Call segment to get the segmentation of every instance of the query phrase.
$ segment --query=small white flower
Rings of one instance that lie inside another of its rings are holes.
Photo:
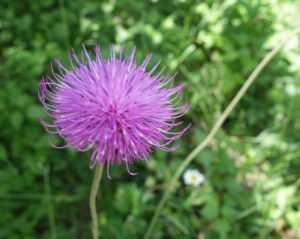
[[[189,169],[184,172],[183,177],[184,183],[187,185],[199,186],[200,184],[204,182],[205,178],[205,176],[196,169]]]

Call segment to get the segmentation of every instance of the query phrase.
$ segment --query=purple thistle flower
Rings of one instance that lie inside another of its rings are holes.
[[[128,164],[136,160],[145,160],[156,147],[165,151],[174,151],[178,146],[168,147],[170,143],[179,138],[189,128],[190,124],[180,132],[169,132],[174,127],[184,122],[175,122],[177,118],[183,116],[189,108],[188,104],[181,106],[175,106],[180,102],[183,85],[172,88],[174,76],[161,76],[164,69],[157,74],[153,74],[159,64],[159,61],[149,73],[145,69],[151,57],[149,54],[139,67],[135,61],[135,48],[133,48],[130,57],[122,59],[123,48],[122,47],[118,58],[112,45],[110,51],[110,59],[103,60],[100,50],[100,46],[95,46],[96,59],[92,60],[84,48],[82,63],[77,57],[74,51],[70,59],[73,69],[69,70],[64,67],[57,58],[55,62],[60,70],[60,74],[55,73],[51,64],[53,79],[48,76],[43,78],[40,84],[39,96],[40,100],[47,110],[47,114],[53,118],[53,124],[47,124],[41,119],[43,125],[48,132],[58,134],[66,141],[67,145],[63,147],[52,146],[58,148],[70,147],[83,151],[93,148],[91,169],[98,162],[103,164],[107,163],[107,170],[109,178],[109,165],[116,161],[120,164],[125,161],[128,173],[132,174],[129,169]],[[73,58],[76,62],[76,66],[73,65]],[[53,128],[54,132],[50,132],[49,128]],[[85,55],[87,62],[83,61]]]

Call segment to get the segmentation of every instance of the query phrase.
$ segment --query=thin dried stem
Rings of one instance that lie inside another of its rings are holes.
[[[154,215],[149,226],[145,235],[144,239],[149,239],[160,215],[165,204],[169,197],[176,187],[176,183],[179,179],[181,175],[187,167],[193,160],[210,142],[214,137],[224,122],[235,107],[259,74],[270,61],[281,49],[291,38],[300,32],[300,25],[294,29],[292,33],[291,33],[277,45],[272,49],[257,66],[236,95],[222,114],[215,124],[210,132],[204,140],[188,155],[179,167],[174,175],[171,179],[157,207]]]

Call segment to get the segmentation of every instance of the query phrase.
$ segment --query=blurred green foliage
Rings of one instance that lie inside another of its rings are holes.
[[[108,55],[109,43],[119,45],[125,44],[128,51],[132,45],[137,45],[137,59],[139,63],[149,51],[153,53],[152,66],[159,58],[172,73],[177,72],[176,83],[186,82],[185,99],[191,103],[191,109],[185,120],[192,121],[193,126],[179,142],[181,147],[173,153],[157,152],[150,157],[155,167],[150,168],[143,162],[135,163],[134,170],[140,172],[138,177],[129,176],[124,167],[112,167],[113,180],[103,179],[101,186],[101,196],[98,202],[101,238],[142,238],[165,187],[186,155],[200,143],[253,69],[282,36],[298,24],[300,4],[290,0],[179,0],[169,1],[157,0],[147,1],[117,0],[103,1],[30,0],[22,1],[2,0],[0,4],[0,222],[0,238],[91,238],[88,199],[93,173],[89,168],[89,153],[78,153],[71,149],[59,150],[49,147],[48,140],[58,144],[64,143],[57,136],[47,134],[38,121],[44,113],[37,96],[38,85],[42,76],[50,73],[49,63],[59,56],[66,65],[71,47],[80,52],[83,43],[90,52],[95,44],[101,44],[104,55]],[[278,238],[295,239],[300,237],[299,181],[300,169],[300,119],[299,101],[300,91],[299,68],[300,64],[299,37],[295,37],[273,60],[259,77],[226,122],[214,141],[197,158],[190,167],[198,169],[206,175],[206,182],[197,189],[179,182],[179,188],[168,202],[156,227],[152,238],[183,238],[215,239]]]

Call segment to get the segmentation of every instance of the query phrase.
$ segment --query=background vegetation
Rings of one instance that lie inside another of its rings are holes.
[[[101,44],[104,56],[108,56],[109,43],[125,44],[128,52],[133,45],[137,46],[138,63],[149,53],[153,53],[152,65],[159,59],[173,73],[178,72],[176,83],[186,82],[185,99],[191,103],[191,109],[184,121],[193,123],[192,127],[178,143],[182,146],[173,153],[156,152],[149,160],[155,165],[151,169],[142,161],[133,165],[133,170],[140,172],[138,177],[130,177],[124,167],[112,167],[112,181],[104,177],[101,186],[101,197],[98,204],[101,238],[142,238],[164,189],[180,163],[189,152],[200,143],[253,69],[278,40],[299,23],[300,2],[289,0],[186,0],[162,1],[118,0],[104,1],[28,0],[24,1],[1,0],[0,11],[0,238],[91,238],[88,199],[93,173],[89,168],[90,152],[78,153],[74,150],[59,150],[51,148],[48,143],[49,139],[58,144],[63,144],[60,138],[46,133],[38,121],[44,113],[37,97],[38,84],[42,76],[50,73],[49,63],[57,56],[67,65],[70,48],[80,53],[83,43],[91,53],[95,44]],[[198,188],[185,185],[181,180],[179,188],[166,204],[152,238],[244,239],[249,238],[275,238],[295,239],[300,237],[300,196],[299,192],[300,180],[300,114],[299,105],[300,87],[299,68],[300,64],[299,37],[295,37],[271,62],[250,89],[226,122],[214,141],[197,158],[189,167],[198,169],[205,175],[206,181]]]

